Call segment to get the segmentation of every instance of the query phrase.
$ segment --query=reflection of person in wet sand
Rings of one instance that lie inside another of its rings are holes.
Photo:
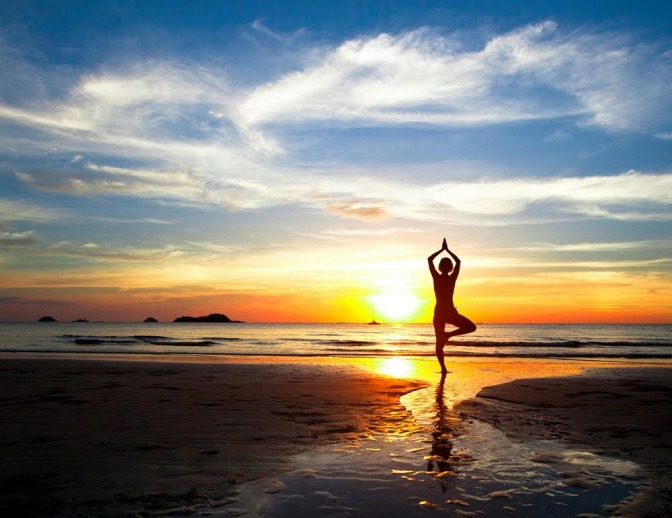
[[[443,349],[450,337],[470,333],[476,330],[475,324],[464,316],[459,314],[453,303],[453,298],[456,282],[460,271],[461,261],[453,252],[448,249],[446,240],[444,237],[441,249],[428,257],[429,268],[433,279],[436,302],[433,319],[436,341],[436,355],[441,367],[442,374],[448,372],[445,366]],[[444,251],[453,259],[454,263],[447,257],[442,258],[439,263],[438,272],[434,264],[434,259]],[[445,324],[451,324],[457,328],[449,332],[445,332]]]
[[[457,475],[453,469],[451,458],[453,446],[452,439],[457,427],[455,423],[457,418],[449,414],[444,398],[445,373],[443,373],[440,382],[437,386],[436,395],[436,418],[432,434],[432,446],[428,460],[428,471],[435,471],[434,478],[439,481],[442,491],[445,493],[447,489],[454,488],[455,482]]]

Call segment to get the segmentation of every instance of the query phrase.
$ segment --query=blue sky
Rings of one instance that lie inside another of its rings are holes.
[[[152,312],[165,320],[186,312],[223,311],[248,320],[356,320],[377,312],[372,296],[412,294],[419,309],[408,318],[422,320],[432,308],[424,259],[445,237],[468,265],[458,295],[460,304],[483,321],[669,321],[672,297],[670,277],[672,174],[672,10],[666,2],[69,2],[5,1],[0,8],[0,65],[0,138],[0,303],[7,320],[36,318],[45,313],[105,320],[137,320]]]

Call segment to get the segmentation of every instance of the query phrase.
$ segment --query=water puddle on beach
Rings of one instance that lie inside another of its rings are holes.
[[[449,391],[435,385],[404,396],[401,401],[425,430],[418,432],[380,434],[344,444],[334,444],[303,453],[296,457],[292,471],[280,476],[250,483],[240,487],[237,496],[224,505],[203,510],[200,514],[215,516],[254,516],[277,517],[314,516],[424,516],[435,513],[459,516],[507,516],[546,517],[550,515],[575,516],[582,513],[606,516],[613,515],[608,508],[637,491],[637,464],[565,448],[553,442],[518,443],[510,441],[494,427],[478,421],[465,422],[453,413]]]

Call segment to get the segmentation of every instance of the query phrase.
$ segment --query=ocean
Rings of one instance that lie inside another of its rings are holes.
[[[124,354],[161,354],[261,356],[434,356],[434,334],[431,324],[385,324],[377,325],[357,324],[207,323],[74,323],[0,323],[0,352],[58,353],[63,352],[89,354],[105,353]],[[473,357],[516,357],[549,358],[664,359],[672,358],[672,324],[480,324],[475,334],[453,338],[445,348],[446,356]]]

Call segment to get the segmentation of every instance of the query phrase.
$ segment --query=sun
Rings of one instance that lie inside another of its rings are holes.
[[[399,289],[389,289],[378,294],[369,296],[367,299],[380,317],[394,321],[403,320],[412,316],[421,304],[421,302],[415,294],[407,289],[397,288]]]

